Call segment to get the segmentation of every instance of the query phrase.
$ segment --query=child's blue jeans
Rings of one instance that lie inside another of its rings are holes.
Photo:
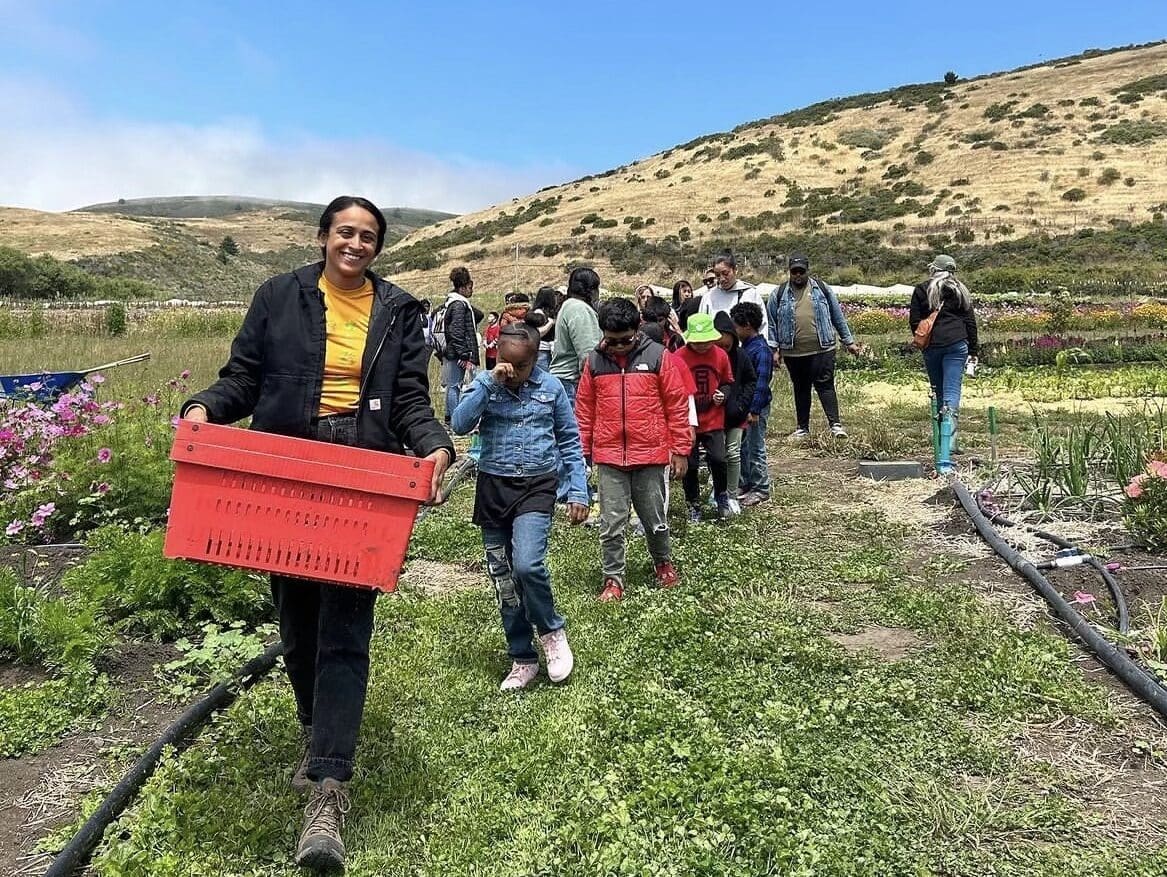
[[[495,589],[509,654],[514,662],[537,663],[538,659],[533,637],[563,628],[566,620],[556,612],[546,560],[551,522],[551,514],[532,512],[516,516],[507,528],[482,527],[487,571]]]
[[[756,492],[765,496],[770,495],[770,486],[765,439],[768,417],[770,410],[768,405],[759,415],[757,422],[747,427],[743,434],[741,452],[741,472],[740,485],[729,484],[730,490],[740,489],[747,492]]]

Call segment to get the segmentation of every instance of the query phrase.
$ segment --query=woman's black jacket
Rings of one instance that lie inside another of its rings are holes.
[[[325,298],[317,285],[323,268],[322,262],[271,278],[257,290],[216,383],[183,404],[183,413],[195,403],[204,406],[212,423],[231,423],[251,415],[251,429],[297,437],[313,437],[313,421],[319,414],[326,344]],[[363,356],[357,416],[357,445],[370,449],[399,452],[407,448],[422,457],[444,447],[453,455],[453,444],[434,414],[429,397],[428,366],[430,355],[421,326],[421,304],[404,290],[368,271],[375,290],[369,329]]]

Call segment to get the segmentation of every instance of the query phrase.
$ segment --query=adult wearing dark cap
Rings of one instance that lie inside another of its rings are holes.
[[[850,354],[857,355],[860,351],[834,293],[826,283],[809,275],[809,259],[805,254],[795,253],[788,260],[789,279],[767,300],[768,328],[768,343],[774,351],[775,366],[784,362],[791,379],[795,403],[796,428],[789,438],[799,441],[810,436],[811,388],[816,391],[834,437],[846,437],[847,433],[841,422],[834,380],[837,345],[839,338]]]
[[[942,471],[951,469],[951,452],[955,442],[957,416],[966,364],[976,362],[979,347],[976,318],[969,290],[956,276],[956,262],[950,255],[937,254],[928,266],[929,279],[915,287],[910,303],[909,322],[913,334],[921,321],[936,313],[929,342],[923,354],[930,385],[938,406],[938,414],[941,424],[941,444],[938,463]]]

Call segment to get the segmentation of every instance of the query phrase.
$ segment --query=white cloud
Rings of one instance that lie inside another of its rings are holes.
[[[6,108],[0,149],[0,204],[55,211],[124,198],[172,195],[236,195],[324,202],[341,193],[362,194],[385,206],[409,206],[466,212],[523,195],[543,186],[579,176],[578,170],[561,165],[509,167],[459,159],[447,159],[409,151],[369,136],[359,140],[328,140],[306,135],[276,141],[251,119],[225,119],[206,125],[155,123],[96,117],[58,91],[35,81],[0,78],[0,105]]]

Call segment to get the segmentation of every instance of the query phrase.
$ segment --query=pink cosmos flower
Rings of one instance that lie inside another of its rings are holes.
[[[45,520],[55,512],[55,503],[50,502],[40,506],[33,514],[30,523],[33,527],[43,527]]]
[[[21,532],[24,527],[24,523],[19,520],[13,520],[5,527],[5,534],[9,536],[13,536]]]
[[[93,417],[93,421],[94,425],[100,426],[105,425],[111,422],[111,418],[106,415],[102,414],[98,414]]]
[[[106,494],[109,491],[110,487],[109,483],[105,482],[101,482],[96,485],[94,489],[97,494],[102,495]]]
[[[1148,476],[1144,473],[1133,477],[1131,481],[1123,491],[1130,499],[1137,499],[1143,495],[1143,490],[1142,485]]]
[[[1167,480],[1167,462],[1156,460],[1151,460],[1147,466],[1147,470],[1150,475]]]
[[[100,449],[97,454],[97,460],[101,463],[106,463],[110,461],[112,457],[112,452],[110,448],[106,447]]]
[[[180,379],[185,380],[190,377],[191,373],[189,369],[184,369],[180,374]]]
[[[99,385],[105,383],[105,378],[100,374],[94,374],[89,378],[89,382],[95,385]]]

